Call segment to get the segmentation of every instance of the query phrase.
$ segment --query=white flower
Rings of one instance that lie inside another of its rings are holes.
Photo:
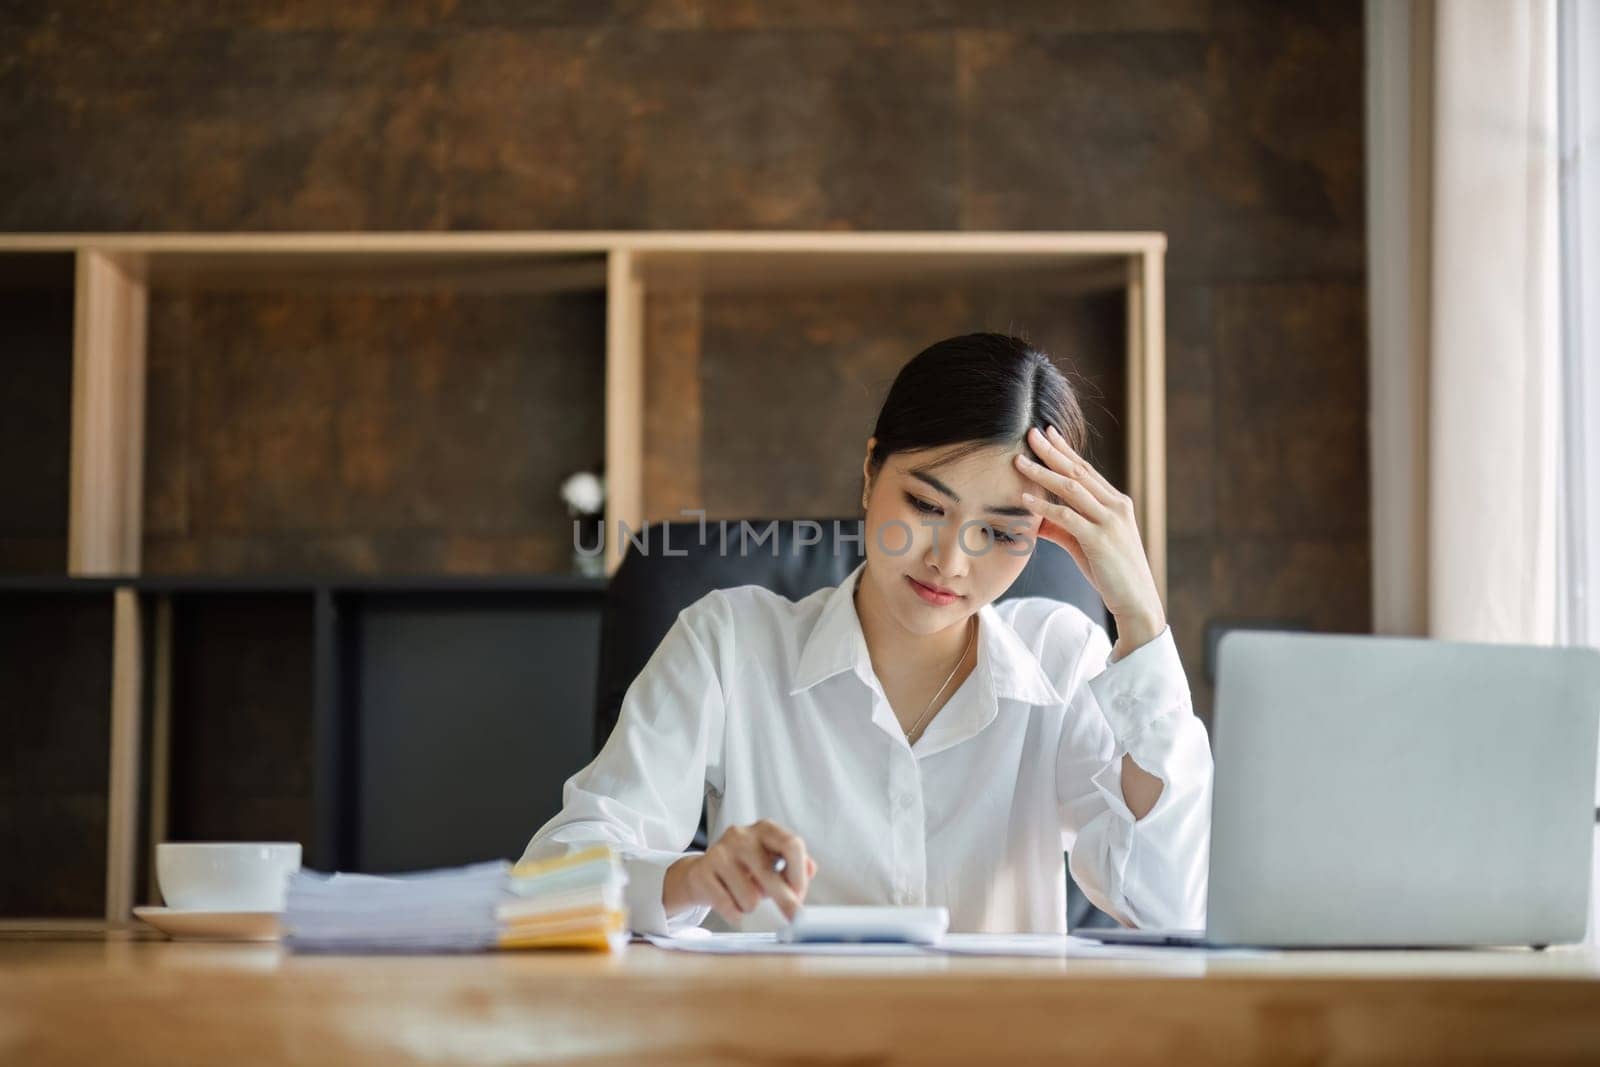
[[[604,506],[605,490],[603,478],[590,472],[579,472],[571,475],[561,484],[561,495],[571,513],[578,514],[593,514],[601,512]]]

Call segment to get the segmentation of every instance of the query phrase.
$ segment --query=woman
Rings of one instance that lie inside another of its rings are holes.
[[[1080,456],[1086,425],[1073,390],[1047,357],[1016,337],[974,333],[933,344],[900,370],[867,442],[863,469],[866,558],[845,581],[794,602],[756,585],[713,591],[683,610],[624,698],[617,725],[599,755],[565,784],[563,809],[534,835],[525,856],[542,857],[604,840],[625,856],[631,926],[639,932],[672,933],[717,914],[730,929],[772,929],[807,903],[946,905],[953,930],[1063,932],[1066,928],[1065,849],[1074,878],[1094,903],[1128,926],[1203,927],[1212,761],[1137,530],[1132,505]],[[1016,579],[1040,537],[1068,550],[1118,622],[1115,649],[1102,627],[1073,605],[1036,596],[993,603]],[[705,800],[710,848],[687,853]]]

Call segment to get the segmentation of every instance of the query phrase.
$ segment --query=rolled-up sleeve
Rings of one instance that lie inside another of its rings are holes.
[[[1104,630],[1094,625],[1075,670],[1057,752],[1056,790],[1071,875],[1094,904],[1128,926],[1203,929],[1209,852],[1212,761],[1205,726],[1193,711],[1191,695],[1170,629],[1108,666],[1112,646]],[[1164,783],[1159,798],[1143,818],[1136,819],[1123,798],[1121,775],[1124,755]]]
[[[564,783],[562,809],[532,836],[523,858],[558,856],[590,844],[609,843],[621,854],[628,881],[625,894],[632,930],[665,934],[702,923],[710,908],[697,906],[668,916],[663,909],[662,890],[666,868],[685,856],[699,822],[706,784],[721,782],[725,703],[719,670],[732,638],[728,609],[719,592],[713,592],[683,610],[624,696],[615,728],[596,758]]]

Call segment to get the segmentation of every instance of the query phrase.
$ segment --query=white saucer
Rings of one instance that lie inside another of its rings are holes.
[[[239,941],[274,941],[280,938],[280,911],[200,911],[148,906],[132,909],[135,916],[176,940]]]

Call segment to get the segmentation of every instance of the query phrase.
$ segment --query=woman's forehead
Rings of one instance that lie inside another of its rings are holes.
[[[989,446],[960,458],[952,458],[960,446],[946,446],[897,456],[901,473],[918,481],[917,472],[936,483],[935,488],[947,488],[964,500],[974,496],[985,497],[983,503],[1020,505],[1020,494],[1034,484],[1016,468],[1013,458],[1022,448],[1007,446]]]
[[[1015,469],[1011,458],[1022,451],[1032,452],[1021,445],[1010,446],[992,445],[971,451],[971,445],[953,444],[911,452],[897,453],[891,460],[904,472],[918,471],[936,473],[942,479],[978,476],[991,476],[997,469]],[[959,455],[964,450],[968,450],[966,455]]]

